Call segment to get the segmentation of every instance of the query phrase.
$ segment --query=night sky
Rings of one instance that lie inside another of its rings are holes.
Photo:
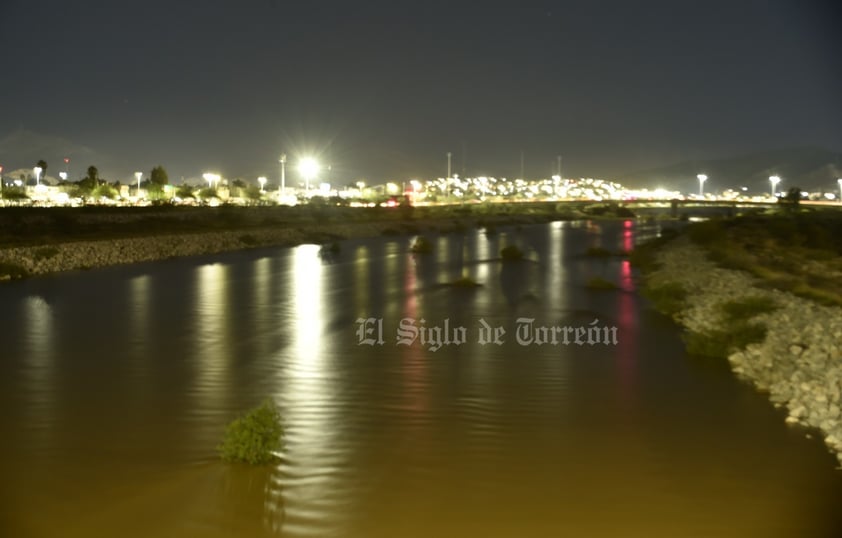
[[[550,176],[558,155],[562,155],[565,176],[621,177],[624,173],[690,159],[725,157],[748,151],[814,145],[838,152],[842,147],[842,10],[830,1],[596,1],[517,3],[404,2],[118,1],[0,0],[0,161],[7,170],[34,165],[33,158],[45,158],[56,172],[65,151],[73,158],[73,177],[94,163],[105,178],[129,181],[133,171],[164,165],[176,181],[212,170],[231,178],[264,175],[277,182],[279,153],[286,152],[292,164],[298,155],[313,153],[330,166],[334,182],[399,180],[445,176],[447,151],[453,152],[453,172],[516,177],[524,151],[526,177]]]

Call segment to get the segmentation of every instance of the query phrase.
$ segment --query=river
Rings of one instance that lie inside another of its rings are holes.
[[[411,237],[387,237],[344,241],[338,254],[324,253],[317,245],[257,250],[42,277],[0,285],[0,471],[0,535],[12,537],[284,536],[297,537],[604,536],[831,537],[842,528],[842,474],[820,441],[784,424],[784,413],[730,373],[726,363],[690,358],[684,353],[678,326],[655,312],[636,292],[635,274],[625,259],[584,256],[588,246],[623,251],[658,233],[658,224],[627,221],[612,223],[572,222],[431,236],[432,254],[411,255]],[[285,428],[283,456],[279,464],[261,469],[221,463],[215,451],[228,421],[269,397],[279,405]],[[519,244],[528,259],[511,263],[498,260],[501,246]],[[584,284],[595,275],[617,283],[618,291],[589,291]],[[469,289],[445,285],[464,275],[483,285]],[[415,329],[420,337],[406,346],[397,337],[411,337]],[[558,338],[540,345],[536,338],[553,334]],[[446,326],[447,339],[432,338]]]

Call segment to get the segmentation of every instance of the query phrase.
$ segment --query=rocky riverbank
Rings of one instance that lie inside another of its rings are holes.
[[[311,225],[307,227],[280,227],[197,233],[187,233],[101,240],[53,243],[45,245],[6,248],[0,249],[0,280],[5,280],[75,270],[88,269],[190,256],[203,255],[268,246],[290,246],[307,242],[323,243],[342,238],[374,236],[390,231],[390,223],[367,222],[342,225]]]
[[[269,224],[262,226],[252,225],[224,231],[161,233],[132,237],[120,237],[81,241],[52,240],[35,245],[0,247],[0,281],[75,270],[81,270],[191,256],[204,255],[270,246],[292,246],[305,243],[327,244],[337,240],[359,237],[373,237],[383,235],[414,235],[422,232],[429,233],[462,232],[473,227],[482,226],[529,224],[554,220],[552,215],[501,215],[488,217],[480,221],[474,217],[433,219],[375,220],[353,222],[297,222],[293,224]],[[102,217],[98,216],[97,223],[102,224]],[[82,215],[74,223],[82,221]]]
[[[776,406],[788,409],[787,422],[817,428],[822,432],[826,443],[842,464],[842,354],[842,308],[823,306],[783,291],[756,287],[760,280],[744,272],[720,268],[708,259],[705,250],[683,236],[662,247],[655,255],[658,268],[646,276],[650,286],[669,286],[686,290],[687,300],[684,307],[674,315],[675,319],[689,330],[702,336],[720,333],[729,329],[722,326],[721,308],[724,303],[749,298],[774,303],[775,308],[757,315],[750,321],[765,325],[767,331],[764,339],[741,350],[732,350],[728,357],[732,370],[764,392]]]

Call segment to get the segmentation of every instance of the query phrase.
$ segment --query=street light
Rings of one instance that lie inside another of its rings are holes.
[[[782,179],[778,176],[770,176],[769,178],[771,185],[771,195],[773,198],[775,197],[776,187],[781,180]]]
[[[220,175],[219,174],[209,173],[204,173],[203,176],[203,180],[204,178],[207,182],[208,180],[209,188],[213,188],[214,187],[214,183],[218,183],[220,179]]]
[[[305,179],[305,196],[309,191],[309,181],[318,174],[320,167],[318,163],[315,159],[309,157],[301,160],[298,167],[299,172]]]
[[[262,176],[257,178],[260,185],[260,190],[262,194],[264,192],[264,188],[267,181],[267,178]]]
[[[700,197],[704,197],[704,189],[703,187],[704,183],[708,178],[708,176],[704,174],[698,174],[697,177],[699,181],[699,193]]]
[[[37,166],[33,168],[33,171],[36,177],[36,185],[40,187],[40,176],[43,170],[41,167]]]
[[[280,193],[280,198],[282,202],[285,198],[285,172],[286,154],[282,153],[279,158],[279,162],[281,166],[281,172]]]
[[[138,191],[137,195],[140,196],[141,183],[141,179],[143,174],[142,172],[135,172],[134,174],[136,178],[137,182],[137,189]]]

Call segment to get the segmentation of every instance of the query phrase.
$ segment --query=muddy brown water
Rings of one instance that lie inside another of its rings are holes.
[[[588,246],[620,251],[658,233],[657,224],[625,223],[558,223],[486,233],[431,235],[433,253],[413,257],[407,236],[346,241],[334,255],[314,246],[259,250],[39,278],[0,285],[0,464],[2,471],[0,535],[13,537],[284,536],[388,537],[525,536],[658,537],[835,536],[842,527],[842,473],[820,441],[784,424],[784,414],[729,372],[726,364],[686,357],[676,325],[658,314],[637,294],[633,271],[625,259],[582,256]],[[227,422],[268,397],[278,403],[285,425],[285,447],[277,465],[259,469],[222,463],[214,452]],[[616,327],[617,343],[576,343],[576,328]],[[507,244],[517,244],[528,254],[525,262],[501,263],[498,252]],[[588,291],[583,285],[595,275],[619,284],[619,291]],[[483,285],[473,289],[445,286],[463,275]],[[399,335],[410,337],[415,329],[420,337],[409,346],[396,343]],[[538,345],[538,337],[553,333],[559,341]],[[450,343],[434,338],[447,324]]]

